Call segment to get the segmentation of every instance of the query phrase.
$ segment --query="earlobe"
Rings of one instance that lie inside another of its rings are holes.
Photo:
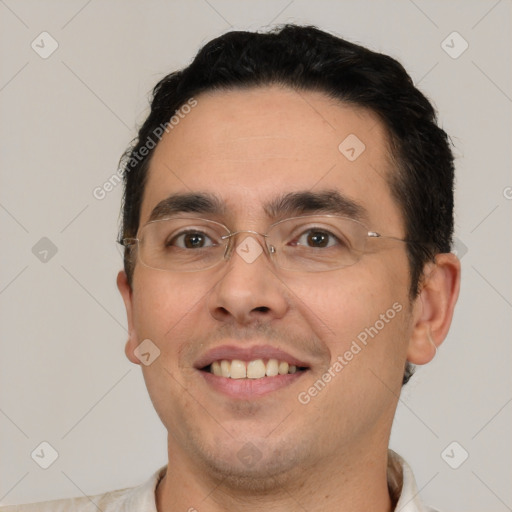
[[[424,271],[424,278],[420,293],[416,300],[414,311],[414,324],[407,352],[407,360],[414,364],[421,365],[430,362],[435,356],[438,348],[446,337],[452,321],[454,308],[459,294],[460,282],[460,261],[453,253],[443,253],[436,256],[435,261],[426,265]]]
[[[125,353],[127,358],[133,363],[140,365],[140,360],[135,356],[134,351],[138,345],[138,342],[134,326],[133,317],[132,289],[128,281],[127,274],[123,270],[118,273],[117,280],[117,286],[124,302],[127,316],[128,330],[128,339],[125,346]]]

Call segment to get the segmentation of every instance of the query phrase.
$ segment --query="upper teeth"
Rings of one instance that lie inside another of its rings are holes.
[[[228,360],[215,361],[211,364],[210,371],[215,375],[235,379],[243,379],[245,378],[256,379],[268,376],[284,375],[290,373],[295,373],[298,368],[294,365],[290,365],[286,362],[275,359],[269,359],[266,364],[262,359],[258,359],[247,362],[235,359],[230,361]]]

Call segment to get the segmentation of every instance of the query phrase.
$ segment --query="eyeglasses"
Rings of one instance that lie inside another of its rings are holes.
[[[153,269],[177,272],[192,272],[210,269],[223,261],[229,260],[236,245],[234,240],[241,234],[255,235],[264,239],[264,244],[255,241],[254,237],[245,237],[235,251],[248,262],[252,262],[264,251],[277,267],[285,270],[307,272],[320,272],[334,270],[354,265],[366,251],[368,239],[389,240],[408,243],[406,240],[369,231],[365,225],[354,219],[333,215],[314,215],[289,218],[272,224],[265,234],[248,230],[232,232],[224,225],[215,221],[198,218],[172,217],[148,222],[142,227],[138,238],[124,238],[121,245],[131,248],[136,246],[138,260],[144,265]]]

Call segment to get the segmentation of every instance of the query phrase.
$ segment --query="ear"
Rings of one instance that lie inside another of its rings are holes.
[[[125,354],[130,361],[136,364],[141,364],[139,359],[135,356],[134,351],[138,347],[138,342],[134,326],[133,313],[132,289],[128,281],[127,274],[123,270],[118,273],[117,280],[117,286],[124,302],[127,315],[128,329],[128,340],[125,346]]]
[[[420,293],[415,302],[413,331],[408,345],[407,360],[414,364],[421,365],[430,362],[436,354],[437,348],[445,339],[452,321],[454,308],[459,294],[460,284],[460,261],[453,253],[443,253],[437,255],[434,262],[428,263],[424,269],[424,278]]]

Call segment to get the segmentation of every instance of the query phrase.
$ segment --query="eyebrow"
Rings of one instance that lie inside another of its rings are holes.
[[[361,204],[340,193],[336,190],[325,190],[320,192],[304,191],[292,192],[279,197],[266,204],[264,208],[268,216],[274,218],[282,218],[316,213],[340,215],[352,218],[356,220],[363,221],[368,220],[368,212]]]
[[[152,211],[148,220],[148,222],[162,219],[178,213],[194,213],[210,215],[221,215],[225,212],[225,207],[223,203],[218,197],[211,194],[203,193],[181,193],[171,195],[158,203]]]
[[[368,212],[361,204],[334,190],[325,190],[320,192],[305,191],[291,192],[272,199],[264,205],[264,212],[272,219],[278,219],[316,213],[340,215],[362,221],[368,220]],[[162,219],[179,213],[191,213],[205,215],[222,216],[226,210],[225,203],[216,195],[205,193],[179,193],[171,195],[159,202],[151,212],[148,222]]]

